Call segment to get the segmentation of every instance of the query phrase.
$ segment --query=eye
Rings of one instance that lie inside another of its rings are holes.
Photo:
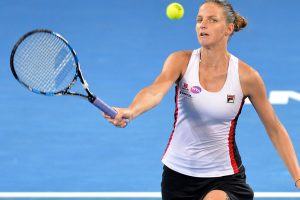
[[[198,17],[196,20],[197,23],[200,23],[204,20],[202,18]]]
[[[214,23],[218,22],[218,20],[214,18],[210,18],[209,21],[209,22]]]

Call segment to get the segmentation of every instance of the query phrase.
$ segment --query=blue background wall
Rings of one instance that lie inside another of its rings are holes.
[[[114,128],[103,119],[98,110],[87,102],[80,99],[68,97],[45,97],[28,92],[15,81],[10,71],[9,62],[10,53],[14,44],[24,33],[37,28],[46,28],[58,32],[68,39],[77,52],[83,71],[92,91],[114,106],[121,107],[128,106],[137,92],[144,87],[150,84],[159,73],[166,57],[174,51],[199,48],[195,33],[195,20],[201,1],[189,0],[178,1],[185,7],[185,17],[180,21],[171,21],[165,15],[165,8],[172,1],[166,0],[112,0],[108,1],[100,0],[0,0],[0,7],[0,130],[0,191],[16,192],[21,191],[84,191],[160,191],[160,183],[162,168],[160,160],[172,130],[174,106],[174,88],[169,92],[160,105],[136,119],[125,129]],[[231,39],[229,47],[230,52],[254,67],[264,79],[268,92],[275,90],[290,90],[299,92],[299,73],[300,15],[298,11],[300,1],[294,0],[248,0],[244,1],[232,0],[234,8],[248,19],[249,26]],[[257,115],[251,105],[245,105],[238,124],[237,133],[237,141],[248,175],[248,180],[256,192],[265,191],[296,191],[293,181],[273,147]],[[300,154],[299,114],[300,102],[295,99],[284,105],[274,105],[275,110],[290,134],[295,146],[296,151]]]

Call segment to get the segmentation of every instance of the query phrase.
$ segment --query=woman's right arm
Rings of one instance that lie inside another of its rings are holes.
[[[181,52],[176,52],[172,54],[167,58],[165,62],[162,70],[153,83],[149,86],[142,89],[135,97],[131,105],[127,108],[115,108],[118,113],[114,120],[109,117],[105,115],[105,118],[116,126],[121,127],[125,127],[126,123],[124,119],[132,120],[138,116],[154,107],[160,103],[162,99],[172,86],[181,76],[184,72],[188,64],[191,55],[191,51],[185,51]]]

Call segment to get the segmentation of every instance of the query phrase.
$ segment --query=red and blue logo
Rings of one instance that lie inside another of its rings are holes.
[[[191,87],[190,91],[195,94],[197,94],[201,92],[201,88],[198,86],[195,86]]]

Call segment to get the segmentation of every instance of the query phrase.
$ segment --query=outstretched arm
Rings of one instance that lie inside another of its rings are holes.
[[[161,102],[162,99],[172,86],[180,77],[188,64],[190,56],[190,52],[177,52],[170,55],[166,60],[164,64],[163,68],[161,72],[157,77],[155,81],[149,86],[142,89],[135,97],[131,105],[127,108],[115,108],[118,113],[115,119],[111,119],[107,116],[105,116],[110,122],[117,126],[122,127],[126,126],[124,119],[132,120],[138,116],[154,107]]]
[[[270,103],[267,98],[266,92],[263,80],[258,73],[249,67],[243,66],[241,71],[247,72],[241,77],[243,90],[245,95],[248,96],[255,109],[264,125],[265,128],[273,144],[277,150],[279,154],[283,160],[289,171],[294,180],[297,188],[300,189],[300,185],[299,181],[297,183],[295,182],[300,179],[300,170],[296,154],[291,140],[286,130],[276,115]]]

